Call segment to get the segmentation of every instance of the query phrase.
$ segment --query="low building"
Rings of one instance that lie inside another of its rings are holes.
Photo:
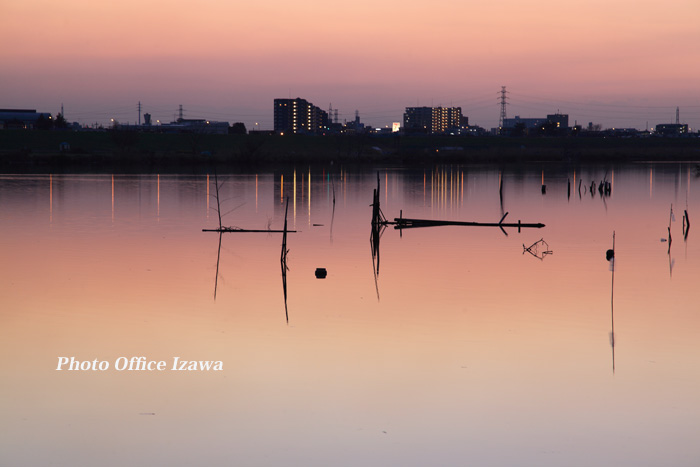
[[[522,125],[526,129],[534,129],[538,128],[548,120],[545,118],[521,118],[520,116],[516,116],[513,118],[508,118],[504,119],[503,124],[503,128],[509,128],[511,129],[517,126]]]
[[[518,115],[511,119],[505,118],[503,126],[499,131],[500,135],[516,136],[531,135],[535,134],[553,136],[568,134],[569,130],[568,122],[569,118],[568,114],[554,113],[556,114],[549,114],[544,118],[522,118]]]
[[[566,131],[569,127],[569,118],[568,114],[563,114],[557,113],[555,114],[551,114],[547,115],[547,122],[554,124],[556,124],[556,129],[562,131]]]
[[[40,113],[33,109],[0,109],[0,129],[33,129],[41,125],[42,121],[49,123],[53,118],[50,113]]]
[[[668,137],[688,135],[689,131],[688,124],[681,124],[677,123],[675,124],[660,124],[656,125],[656,134],[662,136],[670,136]]]
[[[170,123],[157,126],[157,131],[165,133],[187,133],[210,134],[228,134],[230,125],[226,122],[211,121],[203,119],[178,119],[177,121]]]

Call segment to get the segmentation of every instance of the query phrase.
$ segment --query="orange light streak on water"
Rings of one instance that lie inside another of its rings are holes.
[[[385,203],[388,203],[388,172],[385,172]]]
[[[52,178],[52,174],[50,174],[50,225],[52,225],[53,219],[52,212],[53,214],[53,189]]]

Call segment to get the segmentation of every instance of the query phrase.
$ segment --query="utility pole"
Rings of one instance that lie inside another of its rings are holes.
[[[502,86],[500,93],[501,94],[500,99],[500,108],[501,106],[499,121],[499,128],[503,128],[506,117],[506,111],[507,101],[508,97],[505,95],[509,92],[506,91],[506,86]]]

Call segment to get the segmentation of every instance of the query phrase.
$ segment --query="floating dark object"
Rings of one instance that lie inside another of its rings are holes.
[[[422,227],[451,226],[470,226],[505,227],[516,227],[520,230],[522,228],[541,228],[546,226],[541,223],[523,223],[519,221],[516,223],[504,223],[505,217],[509,214],[506,212],[498,223],[493,223],[470,222],[456,221],[432,220],[423,219],[394,218],[394,222],[386,221],[382,224],[393,225],[395,229],[404,229]]]
[[[614,250],[612,249],[608,249],[606,252],[606,260],[610,261],[611,260],[614,258]]]
[[[315,270],[315,274],[316,278],[321,279],[322,279],[326,278],[327,274],[327,270],[324,268],[318,268]]]

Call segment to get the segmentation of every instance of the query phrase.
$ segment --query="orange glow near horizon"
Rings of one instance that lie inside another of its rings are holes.
[[[406,105],[460,105],[471,122],[488,128],[496,124],[498,114],[495,94],[500,85],[507,85],[510,93],[509,115],[540,116],[542,107],[569,106],[560,110],[581,121],[642,127],[646,119],[671,119],[673,109],[679,104],[690,127],[700,127],[699,92],[696,85],[700,70],[700,33],[695,20],[700,14],[700,2],[680,0],[671,8],[661,8],[651,0],[608,2],[593,0],[583,8],[577,3],[545,0],[536,5],[508,0],[496,3],[456,3],[445,0],[422,3],[358,1],[353,8],[308,0],[231,3],[221,0],[204,0],[200,2],[125,0],[117,5],[82,0],[11,2],[2,6],[0,42],[13,45],[2,49],[0,57],[5,65],[0,83],[9,92],[3,106],[19,108],[33,107],[53,113],[65,101],[67,116],[88,123],[116,116],[121,121],[136,121],[135,103],[140,100],[156,119],[168,120],[179,103],[185,104],[190,116],[245,122],[250,127],[272,128],[271,100],[289,95],[304,97],[321,106],[336,102],[348,120],[357,108],[364,121],[380,127],[399,121]],[[354,47],[342,47],[327,37],[352,37]],[[28,25],[35,31],[55,31],[60,40],[47,40],[46,34],[27,34]],[[390,51],[398,39],[407,53]],[[467,87],[458,76],[471,76]]]

